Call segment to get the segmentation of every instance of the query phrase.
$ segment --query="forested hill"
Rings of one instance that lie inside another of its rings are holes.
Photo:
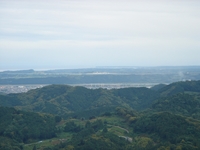
[[[166,97],[163,97],[154,102],[152,106],[152,109],[158,111],[168,111],[177,114],[184,115],[190,117],[192,117],[196,119],[200,119],[200,93],[179,93],[174,95]]]
[[[0,107],[0,149],[9,148],[8,145],[10,145],[10,149],[20,147],[20,144],[17,143],[25,143],[33,141],[36,141],[49,138],[52,138],[56,136],[56,130],[55,126],[56,124],[55,119],[56,118],[50,115],[39,114],[31,112],[20,111],[13,108]],[[6,142],[3,144],[2,140]]]
[[[159,103],[163,102],[161,98],[168,99],[163,97],[171,96],[180,93],[186,93],[192,95],[191,97],[195,97],[198,101],[198,95],[194,96],[194,93],[198,93],[200,90],[200,81],[187,81],[185,82],[178,82],[170,84],[171,85],[162,86],[150,89],[146,88],[127,88],[107,90],[108,89],[89,89],[82,87],[74,87],[66,85],[50,85],[39,89],[31,90],[26,93],[14,94],[4,95],[0,95],[0,105],[3,106],[14,107],[22,110],[38,112],[47,113],[64,116],[67,114],[77,113],[86,114],[84,115],[90,114],[91,110],[94,114],[99,115],[102,111],[111,110],[119,106],[137,110],[144,110],[151,107],[153,103],[157,110],[159,105],[161,110],[160,104],[154,104],[158,100],[160,100]],[[179,106],[185,100],[180,97],[180,104],[176,101]],[[183,95],[183,97],[187,97],[187,95]],[[188,105],[193,104],[192,102]],[[171,99],[173,100],[173,96]],[[167,105],[164,106],[167,107]]]
[[[17,94],[1,95],[0,98],[0,104],[3,106],[7,106],[29,111],[48,113],[59,115],[64,115],[71,113],[94,110],[92,112],[101,112],[102,109],[106,111],[114,108],[118,106],[121,106],[138,110],[145,109],[149,107],[153,101],[159,97],[158,93],[150,89],[146,88],[128,88],[111,90],[103,89],[89,89],[82,87],[75,87],[64,85],[51,85],[38,89],[32,90],[26,93]]]
[[[106,90],[108,89],[89,89],[82,87],[74,87],[66,85],[51,85],[38,89],[28,91],[27,93],[0,95],[0,149],[5,150],[10,149],[23,150],[30,150],[34,149],[43,150],[47,149],[56,150],[60,149],[75,150],[101,149],[128,150],[134,149],[141,150],[160,150],[164,149],[179,150],[200,150],[200,81],[187,81],[185,82],[179,82],[168,85],[159,85],[150,89],[146,88],[129,88]]]
[[[194,81],[176,82],[171,84],[167,86],[163,86],[162,88],[158,89],[158,92],[163,96],[168,96],[183,92],[200,92],[200,80],[198,81]]]
[[[159,94],[160,92],[160,98],[154,101],[151,108],[155,111],[166,111],[177,114],[183,115],[197,119],[200,119],[200,81],[186,81],[184,82],[179,82],[173,83],[169,85],[166,85],[159,89],[156,87],[157,88],[156,90]]]

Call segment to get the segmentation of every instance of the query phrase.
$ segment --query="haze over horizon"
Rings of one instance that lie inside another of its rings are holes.
[[[38,68],[40,69],[36,68],[31,68],[15,69],[17,68],[13,69],[8,69],[0,70],[0,72],[13,71],[27,71],[31,70],[36,71],[42,71],[59,70],[57,71],[62,70],[74,70],[89,69],[87,70],[92,69],[97,69],[95,70],[102,69],[151,69],[149,68],[154,69],[158,68],[161,69],[176,69],[176,67],[179,71],[182,68],[189,68],[187,67],[194,68],[200,68],[200,65],[192,65],[188,66],[102,66],[86,67],[79,67],[63,68]],[[180,73],[182,73],[181,71]]]
[[[45,69],[62,69],[85,68],[93,68],[97,66],[200,66],[200,1],[194,0],[154,0],[150,1],[144,0],[123,0],[117,0],[103,1],[97,0],[93,1],[89,0],[84,1],[72,0],[27,1],[21,0],[17,1],[11,0],[0,0],[0,70],[17,70],[34,69],[38,70]]]

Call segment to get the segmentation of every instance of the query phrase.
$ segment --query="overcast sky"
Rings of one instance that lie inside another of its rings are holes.
[[[161,66],[200,65],[200,0],[16,0],[0,0],[0,70],[19,69],[36,69],[81,68],[101,66]]]

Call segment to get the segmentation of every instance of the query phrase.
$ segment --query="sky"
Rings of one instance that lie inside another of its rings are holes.
[[[191,66],[200,66],[200,0],[16,0],[0,0],[0,70],[44,69],[92,68],[98,66]]]

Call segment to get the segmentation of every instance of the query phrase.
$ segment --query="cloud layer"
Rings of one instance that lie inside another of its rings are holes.
[[[55,1],[51,0],[35,1],[24,1],[2,0],[0,3],[0,70],[8,69],[43,68],[62,68],[83,67],[106,66],[142,66],[149,65],[153,66],[170,65],[200,65],[199,57],[200,53],[200,2],[196,0],[187,1],[173,0],[155,0],[151,1],[143,0],[127,0],[123,1],[119,0],[102,1],[98,0],[94,1],[64,0]]]

